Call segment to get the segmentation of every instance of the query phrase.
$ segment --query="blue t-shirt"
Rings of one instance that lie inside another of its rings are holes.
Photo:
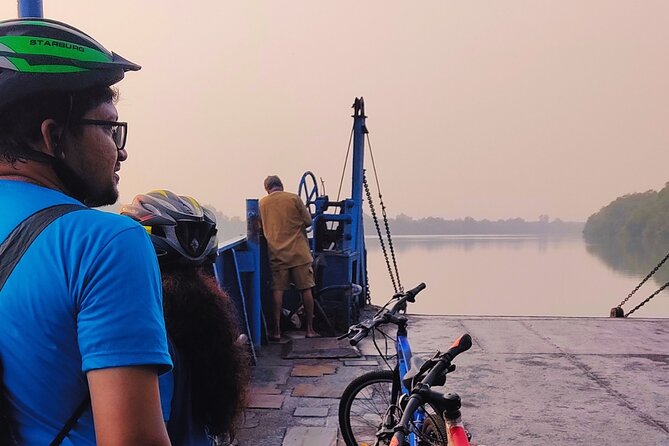
[[[94,210],[81,210],[62,216],[46,228],[25,253],[0,292],[0,360],[4,369],[3,383],[13,412],[13,424],[18,431],[21,444],[48,445],[88,393],[85,373],[91,370],[121,366],[154,365],[159,374],[171,369],[162,310],[160,272],[149,236],[139,224],[127,217]],[[54,204],[79,202],[59,192],[24,182],[0,180],[0,241],[5,239],[14,227],[34,212]],[[89,407],[62,444],[96,444],[92,415]]]

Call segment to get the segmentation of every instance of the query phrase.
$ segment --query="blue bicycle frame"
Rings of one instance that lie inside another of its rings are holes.
[[[410,399],[412,389],[405,387],[403,380],[412,365],[412,353],[407,333],[408,319],[404,315],[397,316],[397,312],[405,310],[407,302],[415,302],[415,296],[426,287],[423,282],[416,287],[404,293],[394,295],[392,299],[378,311],[373,318],[351,326],[348,332],[338,339],[348,338],[351,345],[356,345],[371,333],[380,332],[387,341],[392,337],[377,328],[383,325],[392,324],[398,327],[394,341],[396,354],[396,360],[394,365],[388,361],[387,342],[385,354],[381,349],[374,337],[374,345],[381,356],[393,373],[390,403],[391,405],[385,413],[376,413],[382,418],[376,433],[377,440],[394,434],[392,430],[396,424],[398,416],[403,404]],[[344,438],[347,444],[357,444],[358,441],[351,429],[351,396],[358,392],[361,378],[364,388],[365,375],[362,375],[348,386],[340,403],[340,425],[344,431]],[[407,438],[409,446],[418,446],[422,431],[429,415],[422,406],[412,412],[411,423],[414,431],[408,433]],[[392,303],[392,308],[385,310]],[[377,374],[371,379],[377,379]]]
[[[412,354],[405,323],[402,325],[399,324],[395,344],[397,355],[397,366],[399,370],[399,374],[398,376],[402,394],[409,396],[411,391],[412,390],[405,387],[401,378],[405,376],[410,367]],[[425,420],[425,414],[423,410],[419,408],[414,412],[413,423],[416,429],[420,430]],[[413,432],[408,435],[409,446],[417,446],[418,440]]]

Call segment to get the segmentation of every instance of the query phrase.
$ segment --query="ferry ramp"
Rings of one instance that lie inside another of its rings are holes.
[[[463,403],[462,413],[467,428],[474,435],[472,444],[489,446],[570,444],[577,445],[610,445],[669,446],[669,319],[451,316],[410,315],[409,336],[414,353],[426,358],[438,349],[445,351],[460,334],[469,333],[473,339],[472,349],[456,358],[457,370],[448,375],[447,390],[459,393]],[[296,339],[286,344],[265,346],[254,372],[251,405],[247,412],[246,423],[239,433],[240,444],[327,445],[343,444],[338,436],[337,415],[338,396],[354,376],[385,366],[369,338],[359,345],[360,358],[345,357],[354,351],[330,338]]]

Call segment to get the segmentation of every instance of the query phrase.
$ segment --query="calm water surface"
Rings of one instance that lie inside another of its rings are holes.
[[[650,267],[642,273],[626,271],[618,265],[615,270],[599,257],[590,253],[580,236],[546,238],[531,236],[393,236],[393,243],[402,283],[405,290],[425,281],[427,288],[410,307],[409,312],[429,314],[529,316],[608,316],[611,308],[619,304],[650,270]],[[394,291],[378,240],[369,236],[367,240],[369,277],[373,304],[384,304]],[[669,291],[665,290],[636,312],[633,317],[669,317]],[[623,307],[626,312],[645,299],[663,284],[650,279]]]

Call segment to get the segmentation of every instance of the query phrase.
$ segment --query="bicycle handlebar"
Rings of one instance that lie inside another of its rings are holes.
[[[412,289],[406,292],[405,295],[407,295],[407,300],[412,303],[415,302],[415,296],[420,292],[426,288],[426,287],[425,283],[420,283],[419,285]]]
[[[360,323],[351,326],[346,334],[338,337],[340,340],[348,337],[350,345],[355,346],[363,339],[368,336],[369,331],[380,325],[387,323],[393,323],[397,324],[398,320],[394,316],[403,306],[407,301],[413,303],[417,294],[426,288],[425,282],[403,293],[394,295],[390,301],[399,297],[398,301],[390,308],[383,313],[375,315],[373,319],[364,321]]]
[[[400,446],[404,445],[405,438],[409,431],[409,425],[416,409],[426,403],[426,396],[431,393],[430,387],[437,377],[450,368],[452,360],[458,355],[468,350],[472,345],[472,340],[470,334],[464,334],[455,341],[448,351],[440,355],[425,377],[421,381],[415,385],[404,411],[401,419],[394,429],[395,433],[389,446]]]

